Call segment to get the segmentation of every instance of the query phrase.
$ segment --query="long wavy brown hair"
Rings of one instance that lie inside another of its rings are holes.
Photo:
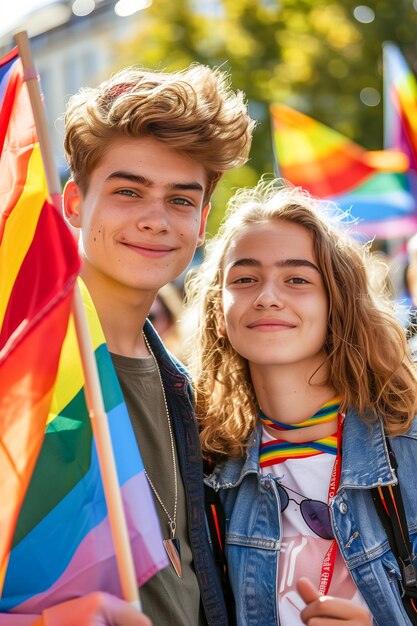
[[[238,191],[230,201],[225,219],[218,233],[207,245],[205,259],[198,270],[187,281],[187,304],[198,318],[190,344],[189,366],[194,380],[197,418],[200,424],[203,450],[207,457],[238,456],[242,454],[247,440],[256,425],[258,409],[247,361],[236,352],[218,327],[222,306],[223,262],[230,245],[242,228],[255,224],[286,220],[303,226],[312,236],[316,258],[322,275],[329,302],[328,332],[325,346],[329,375],[328,382],[343,399],[342,410],[351,407],[356,409],[363,420],[370,423],[380,416],[388,433],[393,435],[406,432],[417,410],[417,370],[409,355],[404,331],[396,319],[392,303],[380,293],[375,293],[371,284],[369,272],[371,257],[368,245],[361,245],[350,236],[334,206],[325,206],[307,193],[281,180],[260,181],[254,189]]]

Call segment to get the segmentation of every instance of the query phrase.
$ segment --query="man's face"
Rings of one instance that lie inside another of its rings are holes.
[[[98,278],[102,281],[111,281],[136,290],[155,291],[182,273],[191,261],[197,246],[203,243],[209,205],[203,207],[203,198],[207,183],[205,170],[202,165],[153,138],[120,138],[111,143],[106,154],[90,177],[87,191],[83,194],[74,183],[69,183],[64,193],[65,210],[70,223],[80,230],[79,246],[83,264],[82,274],[86,280]]]

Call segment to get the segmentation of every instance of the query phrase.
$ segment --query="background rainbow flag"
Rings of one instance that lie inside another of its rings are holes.
[[[0,593],[3,581],[16,520],[43,440],[62,343],[66,332],[71,305],[73,288],[79,269],[79,260],[75,243],[63,220],[49,200],[44,171],[27,89],[17,51],[13,50],[0,61],[0,504]]]
[[[400,51],[394,44],[386,43],[383,48],[384,70],[384,144],[387,149],[394,148],[401,150],[408,156],[411,170],[417,171],[417,81]]]
[[[356,232],[367,237],[390,238],[407,236],[417,228],[417,206],[410,179],[407,173],[409,162],[402,152],[389,150],[370,152],[337,132],[302,113],[284,105],[272,104],[271,109],[276,164],[280,175],[295,185],[306,188],[316,197],[334,201],[344,210],[349,211],[352,218],[357,220],[355,227]]]

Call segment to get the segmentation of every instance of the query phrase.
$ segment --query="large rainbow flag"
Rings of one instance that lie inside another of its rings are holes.
[[[79,260],[75,243],[63,220],[49,200],[44,171],[27,89],[17,51],[13,50],[0,60],[0,512],[0,593],[17,517],[43,440],[62,343],[66,332],[71,305],[73,288],[79,269]]]
[[[308,189],[314,196],[324,199],[334,201],[344,210],[350,212],[351,217],[356,219],[355,231],[367,237],[390,238],[408,236],[410,232],[417,229],[417,206],[408,172],[409,161],[402,152],[388,150],[371,152],[367,151],[341,134],[308,116],[284,105],[274,104],[271,107],[275,156],[278,170],[281,175],[295,185]]]
[[[99,468],[85,399],[81,364],[71,311],[72,293],[79,267],[76,245],[62,218],[49,201],[40,152],[21,64],[16,51],[12,51],[0,63],[0,146],[2,150],[0,160],[0,339],[0,624],[9,624],[10,613],[37,615],[53,604],[97,590],[122,595]],[[124,401],[97,316],[88,293],[82,285],[84,305],[86,309],[108,415],[122,495],[124,502],[138,585],[142,584],[167,563],[158,520]]]
[[[82,370],[73,321],[71,317],[60,360],[57,380],[44,441],[18,521],[0,603],[0,611],[36,614],[54,604],[98,590],[121,596],[120,584],[96,451],[84,395]],[[84,284],[80,281],[83,300],[102,386],[105,408],[107,412],[137,577],[139,587],[167,563],[157,516],[126,407],[94,306]]]

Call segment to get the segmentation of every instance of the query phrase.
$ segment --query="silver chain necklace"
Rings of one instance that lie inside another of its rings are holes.
[[[168,519],[168,524],[170,531],[170,539],[163,540],[164,547],[175,571],[178,577],[182,578],[182,569],[180,547],[180,543],[179,539],[175,537],[176,529],[178,494],[178,485],[177,466],[175,453],[174,440],[170,416],[163,382],[158,362],[154,354],[144,333],[143,334],[144,340],[147,348],[153,359],[157,370],[161,386],[168,425],[173,469],[174,473],[174,509],[173,516],[171,516],[156,489],[146,470],[144,472],[151,488],[157,500]]]

